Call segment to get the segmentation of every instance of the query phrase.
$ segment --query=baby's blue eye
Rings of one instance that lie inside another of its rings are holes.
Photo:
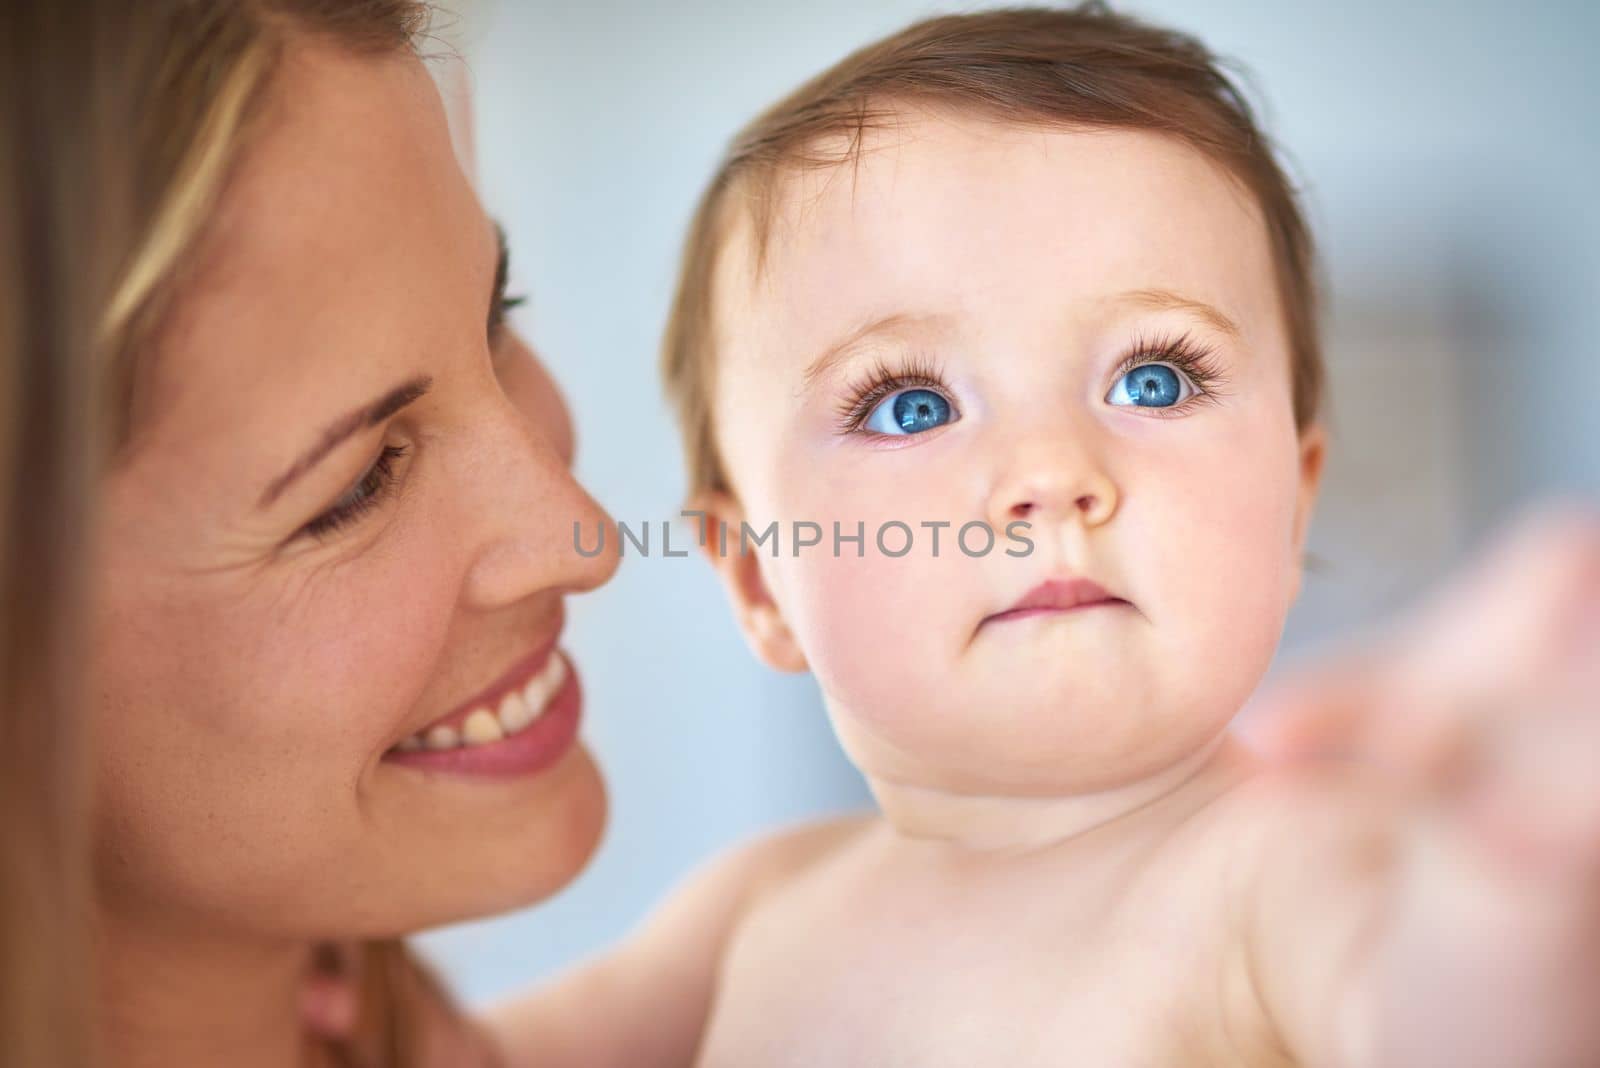
[[[1130,405],[1146,407],[1172,407],[1187,398],[1183,395],[1183,381],[1176,370],[1165,364],[1149,363],[1134,368],[1126,373],[1116,384],[1106,398],[1108,403],[1125,406]]]
[[[867,429],[884,435],[911,435],[936,428],[950,421],[952,416],[950,405],[940,394],[929,389],[913,388],[895,394],[885,399],[874,408],[863,425]]]

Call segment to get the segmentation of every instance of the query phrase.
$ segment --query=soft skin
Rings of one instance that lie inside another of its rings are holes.
[[[1181,762],[1215,737],[1262,678],[1299,585],[1301,550],[1324,451],[1319,427],[1298,435],[1290,407],[1289,360],[1264,227],[1248,193],[1190,147],[1149,133],[1020,129],[962,119],[911,119],[869,147],[853,176],[824,170],[793,178],[786,203],[803,206],[780,220],[760,276],[753,271],[751,231],[742,228],[719,261],[716,434],[735,492],[711,503],[727,520],[867,523],[866,556],[816,551],[718,559],[757,651],[769,664],[815,672],[842,742],[874,784],[1009,795],[1081,794],[1124,787]],[[958,419],[921,435],[877,438],[839,432],[837,409],[878,359],[893,367],[913,356],[941,366]],[[1108,404],[1116,364],[1140,338],[1187,333],[1211,349],[1224,377],[1210,403],[1173,411]],[[1087,575],[1132,607],[979,626],[1043,579]],[[1017,519],[1030,523],[1031,555],[966,558],[953,543],[960,525],[983,520],[998,532]],[[886,559],[871,545],[872,531],[888,520],[951,522],[936,560],[926,531],[908,556]],[[1232,336],[1202,316],[1124,296],[1160,289],[1213,307],[1238,327]],[[822,353],[887,315],[905,321],[863,339],[812,381],[805,371]]]
[[[113,1048],[131,1064],[138,1048],[159,1051],[158,1064],[216,1063],[199,1044],[279,1063],[295,1034],[293,986],[311,939],[385,936],[533,902],[564,886],[588,860],[606,818],[603,783],[581,743],[540,774],[490,779],[420,773],[383,759],[392,746],[478,692],[561,631],[564,594],[596,588],[614,572],[614,554],[584,559],[571,549],[571,527],[608,521],[570,474],[574,438],[554,383],[513,333],[486,329],[497,260],[495,233],[453,154],[441,101],[422,65],[409,57],[362,58],[303,40],[291,48],[154,351],[139,365],[130,444],[106,482],[91,663],[95,677],[101,927]],[[421,376],[430,389],[395,415],[356,433],[265,504],[264,491],[344,415]],[[391,493],[350,524],[318,538],[304,528],[361,480],[385,447],[401,448]]]

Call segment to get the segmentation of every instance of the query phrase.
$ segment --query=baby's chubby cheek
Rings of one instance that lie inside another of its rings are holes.
[[[863,451],[833,455],[797,450],[779,466],[772,514],[785,516],[783,536],[788,539],[793,519],[816,524],[805,536],[821,540],[795,553],[786,541],[777,560],[763,561],[777,588],[779,604],[824,692],[854,715],[890,714],[894,706],[926,706],[921,688],[946,688],[966,640],[983,613],[980,561],[963,556],[955,543],[955,527],[973,516],[949,498],[956,471],[930,477],[911,454],[880,456]],[[924,523],[949,523],[936,533]]]
[[[949,576],[923,555],[892,558],[880,555],[874,542],[875,527],[867,527],[865,555],[858,558],[855,546],[846,542],[835,556],[830,530],[821,545],[798,558],[783,561],[787,588],[786,608],[809,665],[823,690],[858,715],[899,702],[916,701],[918,680],[934,683],[950,668],[954,653],[947,636],[955,622],[948,588]],[[853,524],[843,532],[854,534]]]
[[[1127,566],[1128,593],[1149,619],[1154,654],[1174,667],[1183,687],[1176,696],[1192,706],[1196,715],[1225,720],[1240,708],[1266,672],[1281,636],[1294,579],[1292,470],[1268,455],[1264,460],[1236,453],[1205,465],[1204,477],[1163,479],[1156,492],[1129,496],[1115,520],[1119,559]]]

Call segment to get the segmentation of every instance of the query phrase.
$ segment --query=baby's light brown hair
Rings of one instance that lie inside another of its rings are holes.
[[[1190,35],[1154,26],[1090,2],[1066,9],[1015,8],[929,18],[852,54],[761,113],[737,134],[700,200],[690,225],[661,356],[664,381],[684,438],[691,496],[730,489],[714,435],[712,412],[716,364],[713,280],[719,255],[740,222],[752,227],[759,273],[788,175],[857,162],[867,133],[893,125],[896,104],[967,113],[1011,125],[1152,131],[1179,138],[1213,160],[1253,195],[1266,223],[1289,348],[1294,418],[1301,433],[1317,421],[1324,383],[1312,241],[1294,190],[1255,118],[1252,107],[1213,53]]]

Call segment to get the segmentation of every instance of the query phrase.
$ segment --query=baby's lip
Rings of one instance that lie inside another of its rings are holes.
[[[1091,580],[1080,576],[1068,579],[1054,579],[1041,582],[1008,609],[985,617],[984,623],[1007,621],[1042,613],[1070,611],[1097,606],[1129,603],[1124,599],[1116,597]]]

